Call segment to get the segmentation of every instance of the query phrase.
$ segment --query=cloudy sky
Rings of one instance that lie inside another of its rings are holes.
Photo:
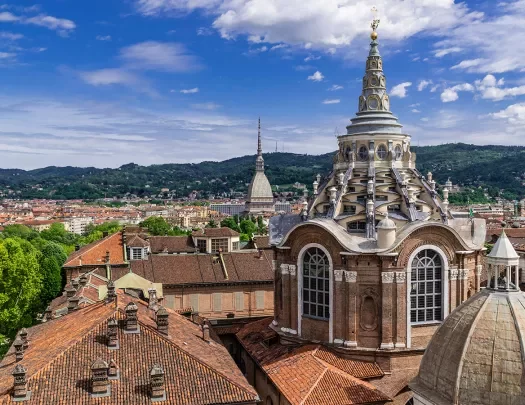
[[[47,0],[40,5],[20,0],[0,5],[0,168],[34,168],[52,165],[115,167],[131,162],[142,164],[219,160],[256,152],[257,117],[261,116],[264,149],[316,154],[336,150],[335,134],[342,133],[355,112],[368,49],[372,2],[361,0]],[[426,145],[458,141],[479,144],[525,145],[525,1],[377,0],[380,42],[392,109],[412,136],[412,144]]]

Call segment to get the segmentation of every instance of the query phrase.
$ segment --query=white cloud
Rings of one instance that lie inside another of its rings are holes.
[[[67,35],[76,28],[76,24],[71,20],[59,18],[43,14],[41,14],[36,16],[23,19],[23,23],[35,25],[47,28],[51,30],[55,30],[62,35]]]
[[[96,86],[101,86],[117,84],[124,84],[128,85],[137,83],[138,79],[136,75],[130,72],[123,69],[115,68],[110,68],[106,69],[103,69],[91,71],[85,71],[80,73],[81,78],[87,83]]]
[[[462,48],[456,47],[450,47],[452,48],[447,48],[435,50],[434,52],[434,56],[438,58],[441,58],[449,54],[453,53],[457,53],[462,51]]]
[[[327,99],[323,101],[322,104],[336,104],[340,103],[340,99]]]
[[[315,69],[315,67],[311,65],[298,65],[294,67],[295,70],[300,71],[304,71],[311,70]]]
[[[370,19],[370,3],[365,0],[344,1],[336,0],[274,0],[270,1],[256,0],[251,1],[241,0],[136,0],[135,4],[139,13],[149,16],[181,16],[198,9],[215,16],[214,26],[224,38],[233,38],[239,35],[263,37],[267,43],[285,43],[309,49],[333,50],[350,45],[355,39],[369,34],[369,27],[362,22]],[[435,33],[455,27],[460,23],[467,25],[480,14],[469,14],[468,9],[463,3],[455,3],[451,0],[422,1],[418,0],[382,0],[381,5],[381,35],[395,41],[399,41],[418,33],[424,32]]]
[[[525,103],[522,102],[508,106],[507,108],[498,112],[489,114],[491,118],[505,120],[509,125],[522,128],[525,123]]]
[[[15,41],[20,39],[24,37],[22,34],[17,34],[9,32],[0,32],[0,39],[4,39],[12,41]]]
[[[406,97],[407,93],[407,88],[411,86],[413,84],[410,82],[404,82],[394,86],[390,92],[391,97],[398,97],[402,98]]]
[[[197,35],[202,36],[209,36],[213,34],[213,30],[207,27],[199,27],[197,30]]]
[[[328,91],[333,91],[342,90],[344,87],[340,85],[335,84],[333,85],[329,88],[328,87]]]
[[[279,49],[288,48],[288,45],[286,44],[279,44],[272,46],[270,49],[270,51],[273,51]]]
[[[433,84],[432,81],[433,80],[420,80],[419,84],[418,85],[418,91],[422,91],[428,87],[429,85]]]
[[[266,46],[260,46],[262,47],[250,49],[248,52],[248,54],[255,54],[262,53],[268,51],[268,47]]]
[[[462,91],[473,92],[475,87],[468,83],[463,83],[444,90],[441,95],[441,99],[444,103],[456,101],[459,97],[458,92]]]
[[[324,75],[319,71],[316,71],[313,75],[309,76],[308,76],[307,80],[316,81],[318,82],[323,80],[324,79]]]
[[[491,100],[495,101],[499,101],[504,99],[519,96],[525,94],[525,85],[514,87],[508,87],[506,88],[502,87],[505,83],[504,77],[497,80],[495,76],[490,74],[485,76],[482,80],[477,80],[475,83],[477,89],[480,93],[482,98]]]
[[[15,15],[10,12],[0,12],[0,22],[15,22],[20,20],[20,17],[19,17]]]
[[[414,113],[418,113],[422,112],[419,110],[414,108],[415,109],[410,110]]]
[[[431,94],[432,93],[436,92],[439,87],[439,85],[434,85],[430,90]]]
[[[7,52],[0,52],[0,60],[12,59],[16,57],[16,55],[15,53]]]
[[[193,88],[189,89],[184,89],[180,90],[180,93],[185,94],[194,94],[199,92],[199,88]]]
[[[314,60],[318,60],[322,57],[318,56],[315,56],[311,54],[304,58],[304,61],[307,62]]]
[[[96,40],[103,41],[111,41],[112,38],[111,35],[104,35],[106,36],[101,35],[97,35],[96,38]]]
[[[191,104],[191,107],[202,110],[215,110],[220,108],[222,106],[221,105],[211,102],[207,102],[205,103],[201,103]]]
[[[188,52],[182,44],[170,42],[145,41],[123,48],[120,53],[121,59],[125,61],[127,67],[134,69],[150,70],[154,70],[172,72],[178,72],[193,71],[200,68],[197,58]]]

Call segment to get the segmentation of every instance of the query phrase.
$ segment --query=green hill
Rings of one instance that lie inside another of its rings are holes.
[[[193,190],[199,191],[202,197],[212,194],[234,191],[245,191],[253,173],[255,157],[251,155],[235,158],[220,162],[204,162],[196,164],[170,164],[143,166],[131,163],[116,169],[61,167],[54,166],[27,171],[15,169],[0,169],[0,190],[14,190],[20,198],[91,199],[116,196],[120,197],[129,193],[141,196],[157,195],[162,187],[174,190],[177,197],[187,196]],[[432,171],[437,182],[442,184],[449,176],[455,183],[472,188],[483,187],[489,188],[493,196],[501,189],[508,198],[525,197],[525,187],[521,185],[525,177],[525,147],[509,146],[481,146],[462,144],[446,144],[437,146],[411,147],[417,155],[417,167],[423,173]],[[331,171],[333,153],[321,155],[303,155],[288,153],[271,153],[264,155],[267,176],[273,185],[288,185],[297,182],[311,184],[316,174],[326,175]]]

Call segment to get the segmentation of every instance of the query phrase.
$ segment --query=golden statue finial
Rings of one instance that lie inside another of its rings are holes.
[[[378,25],[379,27],[380,20],[376,18],[377,16],[378,11],[376,7],[374,5],[371,10],[374,16],[374,18],[371,24],[372,32],[370,36],[372,40],[376,40],[378,36],[377,32],[376,32]]]

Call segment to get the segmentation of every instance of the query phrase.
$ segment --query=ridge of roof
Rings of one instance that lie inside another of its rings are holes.
[[[68,264],[69,263],[83,254],[92,250],[92,249],[105,242],[117,235],[121,236],[122,232],[123,231],[119,231],[99,240],[83,246],[77,251],[73,252],[67,259],[63,266],[67,266]]]

